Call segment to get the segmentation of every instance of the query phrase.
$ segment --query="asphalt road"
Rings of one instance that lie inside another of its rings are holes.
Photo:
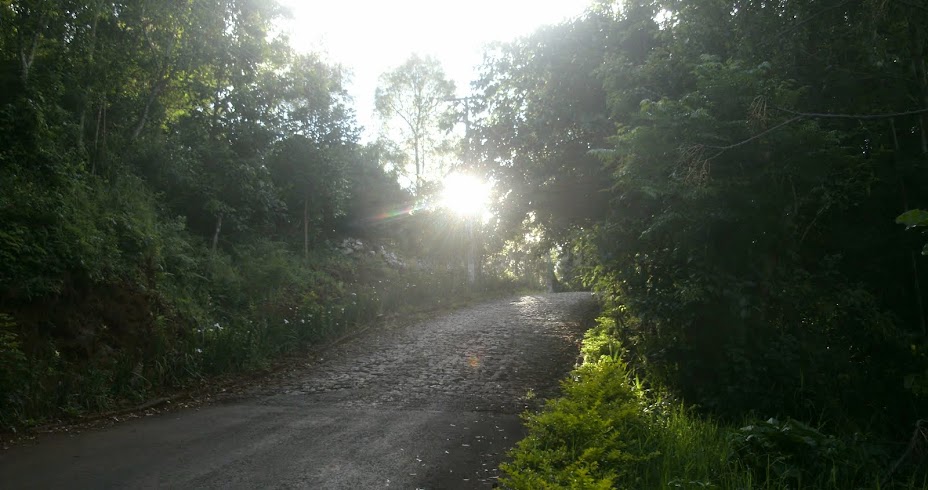
[[[497,467],[507,451],[524,433],[518,413],[557,393],[559,382],[575,363],[584,321],[592,311],[592,297],[586,293],[563,293],[520,297],[473,306],[417,324],[371,331],[325,352],[321,357],[257,386],[239,400],[133,420],[104,429],[74,435],[58,434],[0,452],[0,489],[41,488],[277,488],[350,489],[385,488],[412,489],[491,488],[497,483]]]

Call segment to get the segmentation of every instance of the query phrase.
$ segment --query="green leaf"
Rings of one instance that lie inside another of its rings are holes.
[[[908,229],[919,226],[928,226],[928,211],[920,209],[912,209],[898,216],[895,221],[896,223],[905,225],[907,230]]]

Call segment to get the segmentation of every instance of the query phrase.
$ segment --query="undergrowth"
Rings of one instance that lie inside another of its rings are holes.
[[[179,227],[158,233],[164,241],[152,260],[159,265],[149,278],[95,284],[62,294],[53,308],[21,308],[13,314],[0,314],[0,429],[15,430],[62,419],[134,405],[166,392],[206,382],[216,375],[261,369],[282,355],[348,332],[385,314],[417,311],[477,293],[464,287],[459,274],[422,267],[389,265],[379,254],[366,252],[346,256],[336,249],[320,247],[306,259],[288,250],[284,244],[261,240],[226,252],[191,246],[192,239]],[[493,283],[500,292],[510,285]]]
[[[610,332],[615,330],[609,319],[601,318],[598,326],[588,332],[583,344],[584,363],[562,382],[563,397],[548,401],[541,411],[523,415],[529,433],[510,453],[511,460],[500,467],[504,471],[503,487],[515,489],[688,489],[707,488],[730,489],[789,489],[928,488],[928,480],[917,470],[888,475],[886,453],[858,435],[846,438],[831,435],[798,420],[749,420],[737,425],[707,417],[636,376],[622,359],[623,348]]]

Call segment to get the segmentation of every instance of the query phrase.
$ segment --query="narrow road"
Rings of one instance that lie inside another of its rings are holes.
[[[523,434],[519,413],[558,393],[558,384],[575,362],[583,324],[594,306],[588,293],[562,293],[513,298],[470,307],[418,324],[373,331],[328,351],[319,359],[282,378],[269,381],[243,400],[139,419],[102,430],[73,435],[48,436],[37,444],[0,451],[0,487],[5,489],[36,488],[208,488],[417,489],[490,488],[496,483],[497,467],[507,451]]]

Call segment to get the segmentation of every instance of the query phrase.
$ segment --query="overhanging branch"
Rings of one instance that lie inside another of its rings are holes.
[[[813,118],[851,119],[862,120],[885,119],[912,115],[916,115],[928,113],[928,108],[915,110],[891,113],[871,114],[849,114],[827,113],[810,113],[793,111],[788,109],[777,107],[773,107],[777,110],[782,112],[800,117]]]
[[[720,151],[706,160],[711,160],[719,156],[728,150],[741,146],[794,122],[801,119],[841,119],[864,120],[893,119],[891,118],[924,114],[928,113],[928,108],[906,111],[889,113],[869,114],[814,113],[812,112],[800,112],[778,107],[774,107],[775,110],[795,116],[785,121],[742,141],[725,146],[714,146],[704,145],[705,148],[716,149]]]

